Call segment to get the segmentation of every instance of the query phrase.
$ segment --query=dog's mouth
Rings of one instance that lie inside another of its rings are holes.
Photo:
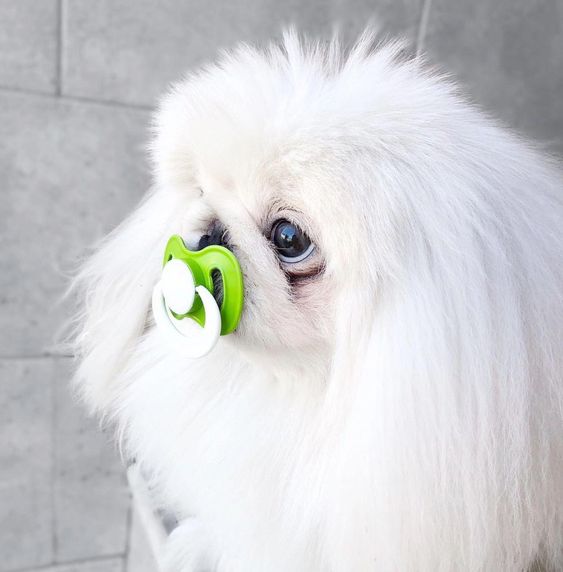
[[[211,277],[213,281],[213,290],[212,294],[219,308],[221,308],[223,302],[224,296],[224,289],[222,275],[218,269],[214,269],[211,274]]]
[[[217,245],[222,246],[230,250],[228,231],[218,219],[214,219],[207,228],[207,232],[201,236],[197,249],[197,250],[201,250],[211,245]],[[213,282],[213,289],[212,294],[219,308],[221,308],[224,298],[224,288],[222,276],[218,269],[214,269],[211,273],[211,277]]]

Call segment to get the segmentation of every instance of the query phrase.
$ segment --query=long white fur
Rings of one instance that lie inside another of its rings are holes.
[[[537,558],[557,570],[563,570],[563,178],[555,162],[463,100],[452,83],[430,71],[420,59],[404,59],[398,42],[375,46],[369,31],[346,56],[336,40],[326,45],[306,43],[290,32],[283,43],[262,52],[245,45],[173,87],[156,114],[152,151],[156,185],[143,205],[103,243],[76,280],[83,294],[77,350],[81,360],[77,378],[90,406],[116,421],[127,450],[152,476],[165,503],[174,508],[182,522],[170,540],[165,566],[168,570],[283,571],[525,571]],[[194,241],[214,216],[226,224],[245,275],[245,314],[236,334],[223,338],[210,356],[193,362],[167,347],[152,324],[148,309],[167,237],[177,232]],[[325,270],[313,285],[292,293],[265,237],[270,210],[294,208],[325,258]]]

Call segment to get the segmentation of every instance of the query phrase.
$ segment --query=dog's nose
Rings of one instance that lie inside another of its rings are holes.
[[[210,226],[207,233],[202,236],[199,241],[198,246],[199,250],[211,245],[217,245],[224,246],[228,247],[227,231],[220,221],[214,220]]]

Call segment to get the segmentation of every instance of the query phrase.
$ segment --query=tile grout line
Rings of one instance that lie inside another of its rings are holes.
[[[45,353],[29,354],[23,354],[19,355],[15,354],[7,355],[0,355],[0,360],[23,360],[56,359],[72,359],[76,356],[69,354],[43,352]]]
[[[117,553],[100,556],[96,556],[62,562],[53,564],[53,563],[41,565],[39,566],[9,569],[4,572],[24,572],[49,571],[50,569],[64,567],[94,563],[99,563],[110,562],[117,559],[123,560],[125,554],[121,553]]]
[[[57,489],[56,482],[58,474],[58,445],[59,447],[57,426],[58,418],[58,401],[57,397],[58,383],[58,375],[54,375],[52,381],[52,450],[51,473],[51,522],[52,528],[51,535],[53,557],[54,562],[57,562],[59,545],[57,527],[58,522],[57,513]],[[54,362],[50,367],[55,367]]]
[[[58,522],[57,491],[58,463],[58,446],[59,448],[57,427],[58,419],[58,401],[57,397],[58,383],[58,376],[54,375],[52,381],[52,427],[51,431],[52,447],[51,470],[51,546],[53,563],[56,563],[58,559],[59,541],[57,527]],[[60,98],[62,94],[63,72],[63,6],[63,0],[57,0],[57,40],[56,83],[55,97]]]
[[[129,568],[129,559],[131,547],[132,524],[133,518],[133,499],[131,494],[129,492],[129,505],[126,518],[126,532],[125,547],[125,551],[122,568],[122,572],[128,572]]]
[[[416,45],[416,56],[419,57],[422,53],[424,49],[424,43],[426,36],[430,14],[432,0],[424,0],[421,15],[418,31]]]
[[[51,93],[18,88],[0,85],[0,94],[4,94],[21,95],[54,101],[59,101],[75,103],[79,103],[117,109],[123,109],[131,111],[138,111],[149,112],[154,110],[154,107],[137,104],[133,104],[110,100],[102,100],[80,96],[64,94],[59,95]]]
[[[60,97],[62,93],[63,73],[63,52],[64,48],[63,41],[63,32],[64,34],[63,25],[64,27],[63,20],[64,16],[63,11],[63,0],[57,0],[57,32],[56,77],[56,88],[55,95]]]

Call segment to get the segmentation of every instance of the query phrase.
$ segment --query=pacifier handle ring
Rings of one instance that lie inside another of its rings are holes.
[[[165,334],[168,340],[182,351],[186,356],[194,358],[206,356],[213,348],[219,339],[221,328],[221,316],[217,303],[209,291],[203,286],[196,286],[195,290],[199,296],[203,304],[205,312],[205,326],[201,327],[195,321],[188,317],[178,320],[173,316],[167,306],[164,296],[161,280],[153,288],[152,303],[153,315],[158,326]]]

